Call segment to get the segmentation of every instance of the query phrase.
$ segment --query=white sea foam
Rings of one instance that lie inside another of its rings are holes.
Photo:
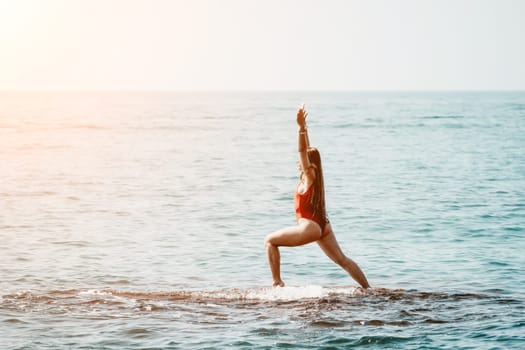
[[[112,294],[108,292],[95,289],[91,289],[87,290],[83,290],[78,292],[78,295],[85,295],[89,296],[93,295],[104,296],[111,296]]]
[[[272,288],[256,289],[248,291],[245,296],[245,299],[264,300],[272,301],[273,300],[296,300],[312,298],[322,298],[332,294],[340,294],[351,295],[355,293],[356,289],[352,287],[343,288],[339,287],[325,287],[317,285],[308,285],[306,286],[289,286]]]

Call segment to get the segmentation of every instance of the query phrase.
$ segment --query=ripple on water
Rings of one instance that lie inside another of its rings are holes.
[[[2,321],[6,323],[19,324],[27,324],[28,322],[22,320],[17,318],[7,318],[3,320]]]
[[[143,328],[133,328],[125,331],[125,334],[134,338],[144,338],[154,333],[151,330]]]

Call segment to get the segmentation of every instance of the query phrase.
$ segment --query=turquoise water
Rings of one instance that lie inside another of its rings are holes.
[[[501,349],[525,348],[525,152],[525,92],[343,93],[268,92],[264,93],[0,93],[0,349],[124,349],[237,348],[241,349],[304,348]],[[314,244],[282,250],[282,276],[288,287],[273,291],[262,239],[270,232],[294,224],[293,191],[297,181],[295,110],[302,101],[308,106],[311,143],[320,149],[323,159],[328,214],[341,248],[361,266],[375,290],[365,293]]]

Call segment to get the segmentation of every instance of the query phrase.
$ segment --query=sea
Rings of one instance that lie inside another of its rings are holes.
[[[525,349],[525,91],[345,92],[273,91],[259,92],[10,92],[0,92],[0,349],[444,349]],[[341,249],[362,268],[373,288],[364,291],[315,244],[281,249],[281,271],[286,287],[273,289],[263,237],[281,228],[295,224],[293,193],[298,180],[296,110],[305,103],[311,144],[320,150],[323,163],[327,212]]]

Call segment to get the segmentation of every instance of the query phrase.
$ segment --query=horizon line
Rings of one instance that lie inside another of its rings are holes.
[[[525,92],[525,89],[8,89],[0,88],[0,93],[411,93],[464,92],[472,93],[473,92]]]

